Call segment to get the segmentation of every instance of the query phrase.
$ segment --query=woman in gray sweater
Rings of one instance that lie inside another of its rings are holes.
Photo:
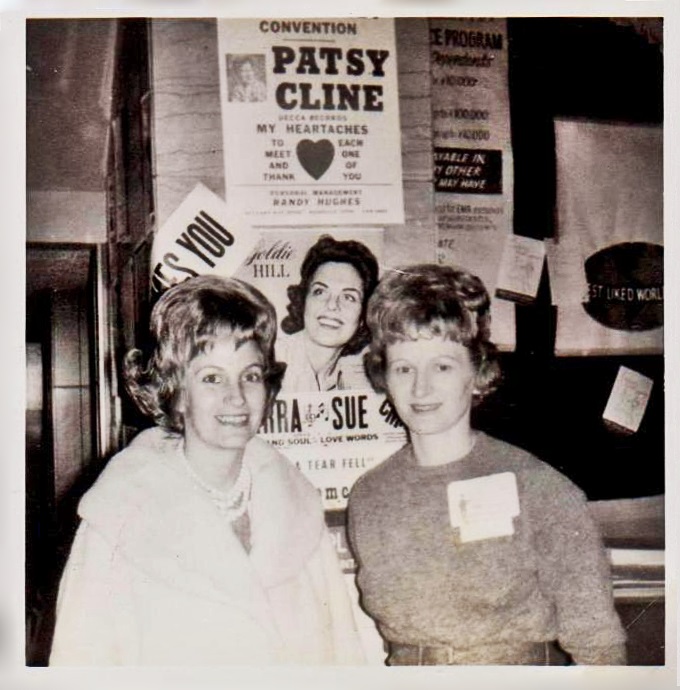
[[[577,664],[625,664],[625,635],[613,605],[608,565],[598,532],[589,515],[584,494],[563,475],[523,450],[471,429],[470,412],[474,398],[481,398],[494,387],[499,374],[494,345],[489,340],[489,296],[481,281],[467,272],[443,266],[419,265],[390,272],[369,301],[367,321],[374,337],[366,363],[375,388],[386,391],[409,432],[410,443],[357,481],[349,500],[349,536],[358,564],[358,583],[364,608],[375,620],[388,646],[387,665],[464,664],[554,664],[561,648]]]

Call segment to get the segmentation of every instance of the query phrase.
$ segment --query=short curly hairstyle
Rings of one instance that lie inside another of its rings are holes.
[[[138,349],[129,350],[123,362],[123,373],[127,390],[141,411],[152,418],[160,426],[171,432],[180,433],[184,432],[184,420],[177,408],[187,366],[198,355],[210,350],[219,337],[227,335],[235,337],[239,343],[252,340],[259,346],[264,358],[264,378],[267,394],[266,415],[281,386],[286,364],[275,362],[276,316],[274,307],[256,288],[238,279],[208,275],[191,278],[171,288],[163,294],[153,308],[150,319],[150,332],[153,348],[147,367],[143,365],[144,354]]]
[[[387,346],[399,341],[414,340],[423,337],[441,336],[463,345],[469,350],[476,375],[474,400],[479,401],[496,387],[500,378],[500,369],[495,345],[490,342],[490,297],[481,280],[465,270],[434,264],[421,264],[391,270],[381,281],[369,301],[367,312],[367,322],[373,338],[365,360],[366,368],[375,390],[386,393]]]
[[[296,333],[304,329],[304,308],[310,285],[318,268],[325,263],[347,263],[356,269],[361,278],[363,290],[362,308],[358,327],[352,337],[343,347],[340,356],[355,354],[361,351],[370,341],[370,333],[366,324],[366,309],[368,301],[377,284],[379,271],[378,262],[370,249],[360,242],[351,240],[339,241],[328,235],[323,235],[308,251],[302,263],[300,271],[301,276],[298,284],[289,286],[287,292],[289,303],[287,307],[288,315],[281,321],[281,329],[288,334]]]

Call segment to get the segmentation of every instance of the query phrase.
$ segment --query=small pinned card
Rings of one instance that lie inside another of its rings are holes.
[[[653,383],[651,379],[633,370],[620,366],[611,392],[603,414],[603,419],[634,433],[638,430],[649,400]]]
[[[536,297],[546,255],[546,250],[544,241],[513,234],[507,236],[500,265],[496,291],[496,296],[505,299],[522,303],[531,303]]]
[[[460,539],[462,543],[506,536],[514,534],[513,518],[519,515],[520,507],[515,474],[511,471],[472,479],[452,482],[447,487],[450,520],[452,527],[459,530]]]

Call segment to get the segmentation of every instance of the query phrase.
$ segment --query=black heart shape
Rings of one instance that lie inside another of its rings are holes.
[[[334,146],[331,141],[325,139],[315,142],[308,139],[303,139],[297,144],[296,151],[299,162],[308,174],[317,180],[321,178],[331,165],[334,157]]]

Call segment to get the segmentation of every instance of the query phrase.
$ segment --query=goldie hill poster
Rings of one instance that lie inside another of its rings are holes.
[[[261,232],[259,241],[234,275],[256,286],[273,302],[278,316],[277,357],[288,364],[282,389],[260,431],[261,436],[280,450],[317,487],[326,510],[345,509],[350,488],[361,475],[384,460],[406,442],[405,430],[385,396],[374,391],[363,370],[364,345],[352,354],[342,355],[327,376],[312,376],[305,343],[318,337],[314,332],[315,310],[312,296],[317,288],[317,278],[346,292],[344,269],[336,264],[324,264],[330,271],[341,270],[338,275],[314,273],[313,282],[306,287],[304,303],[300,304],[295,297],[296,289],[304,284],[304,268],[315,255],[320,262],[327,251],[336,254],[344,248],[358,254],[372,255],[378,264],[382,263],[383,233],[381,229],[361,227],[345,228],[336,227],[328,230],[268,229]],[[329,311],[325,316],[340,318],[349,326],[350,318],[345,314]]]

